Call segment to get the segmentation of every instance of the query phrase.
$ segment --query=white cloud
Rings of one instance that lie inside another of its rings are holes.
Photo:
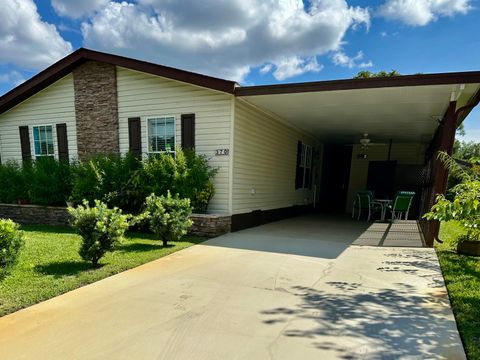
[[[221,77],[242,81],[252,68],[269,64],[273,65],[265,73],[272,70],[282,79],[307,71],[317,71],[321,67],[313,61],[314,57],[338,49],[347,30],[359,24],[369,25],[369,13],[367,9],[348,6],[345,0],[313,0],[308,8],[304,7],[302,0],[186,0],[179,2],[168,0],[138,0],[138,4],[110,2],[108,6],[101,9],[90,19],[81,25],[85,46],[96,49],[120,54]]]
[[[273,64],[268,63],[264,65],[260,68],[260,71],[259,69],[260,74],[264,75],[270,72],[273,68]]]
[[[92,14],[96,11],[108,5],[109,0],[51,0],[52,6],[57,14],[61,16],[73,18],[80,18]]]
[[[50,65],[72,51],[72,46],[61,37],[55,26],[46,22],[42,21],[35,5],[32,0],[11,0],[0,2],[0,63],[10,63],[22,68],[37,69]]]
[[[362,62],[358,64],[358,67],[361,68],[368,68],[373,67],[373,63],[371,60],[367,62]]]
[[[15,70],[11,71],[7,72],[9,73],[0,74],[0,83],[11,84],[15,84],[13,85],[17,86],[25,81],[25,80],[22,74]]]
[[[314,57],[303,59],[297,56],[292,56],[278,61],[275,65],[275,70],[273,73],[274,77],[278,80],[283,80],[291,77],[300,75],[309,72],[318,72],[322,70],[323,66],[318,64],[316,58]]]
[[[457,14],[465,14],[472,8],[471,4],[471,0],[387,0],[378,10],[378,15],[391,19],[400,21],[412,26],[423,26],[443,16],[453,16]]]
[[[340,50],[333,53],[332,58],[332,62],[336,65],[350,68],[351,69],[357,67],[361,68],[365,68],[372,67],[373,65],[372,61],[364,62],[358,62],[364,58],[364,55],[362,51],[359,51],[354,57],[350,57],[341,50]]]

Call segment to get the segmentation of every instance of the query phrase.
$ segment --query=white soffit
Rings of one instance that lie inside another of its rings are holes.
[[[438,124],[438,119],[442,117],[448,106],[453,92],[458,99],[458,107],[465,105],[468,101],[479,89],[479,84],[453,85],[432,85],[345,90],[244,96],[242,98],[263,110],[279,117],[288,123],[312,134],[324,142],[343,143],[354,142],[364,133],[368,133],[373,141],[386,141],[390,139],[395,142],[405,142],[426,143],[430,141]]]

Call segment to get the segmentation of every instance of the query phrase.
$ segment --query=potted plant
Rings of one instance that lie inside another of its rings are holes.
[[[465,230],[465,234],[458,238],[457,252],[462,254],[480,256],[480,180],[474,173],[470,174],[460,168],[451,157],[445,153],[440,153],[439,157],[448,169],[456,168],[461,174],[462,182],[452,188],[453,199],[448,199],[443,195],[438,195],[435,203],[430,212],[423,216],[430,220],[449,221],[454,220],[458,221]]]

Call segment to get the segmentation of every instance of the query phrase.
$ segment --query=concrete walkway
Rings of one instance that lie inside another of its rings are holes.
[[[311,216],[305,216],[226,235],[79,289],[0,319],[0,359],[297,359],[465,359],[464,353],[451,310],[435,252],[427,248],[357,246],[352,244],[368,230],[366,223]]]

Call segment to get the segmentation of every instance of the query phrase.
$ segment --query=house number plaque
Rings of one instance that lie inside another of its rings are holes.
[[[216,149],[215,151],[215,155],[218,156],[228,156],[229,154],[229,149]]]

